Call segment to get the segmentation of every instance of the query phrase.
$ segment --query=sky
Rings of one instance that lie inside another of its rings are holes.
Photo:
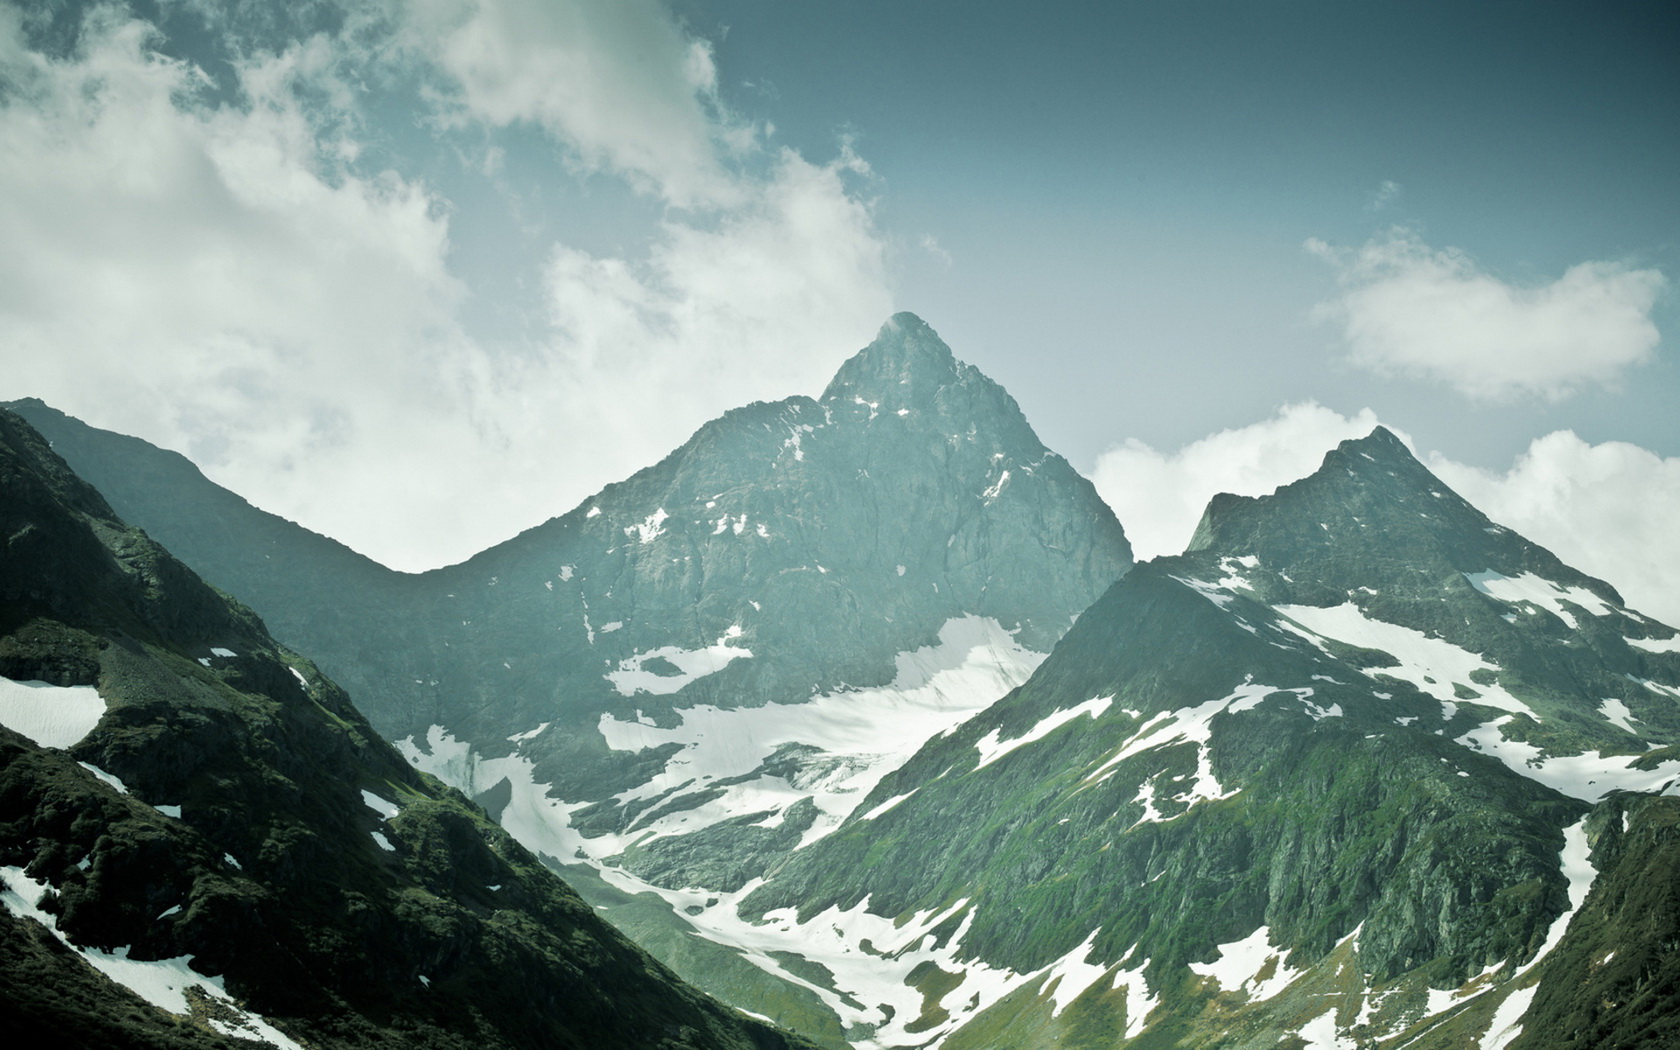
[[[1680,306],[1680,9],[1669,3],[1068,3],[1039,7],[939,0],[413,0],[0,2],[0,400],[35,395],[85,421],[176,449],[248,499],[408,572],[451,563],[553,516],[662,456],[730,406],[819,390],[896,309],[912,310],[1016,397],[1044,440],[1095,481],[1144,557],[1178,551],[1214,491],[1260,494],[1311,471],[1333,443],[1387,424],[1458,492],[1656,615],[1680,623],[1680,369],[1674,349]]]

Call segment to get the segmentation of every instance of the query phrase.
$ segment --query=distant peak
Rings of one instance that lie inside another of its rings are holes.
[[[958,361],[948,346],[928,324],[912,312],[901,312],[892,316],[881,328],[873,341],[841,366],[823,396],[823,400],[860,396],[872,401],[886,395],[896,402],[901,393],[913,398],[963,378],[972,368]]]

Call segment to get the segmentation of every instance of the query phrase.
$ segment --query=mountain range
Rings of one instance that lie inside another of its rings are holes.
[[[900,313],[817,397],[749,405],[708,424],[671,455],[564,514],[454,567],[400,575],[216,487],[180,456],[84,425],[34,400],[11,404],[100,495],[78,488],[82,517],[155,551],[119,515],[257,612],[289,648],[251,633],[168,641],[187,676],[258,674],[218,651],[275,653],[262,696],[296,701],[295,667],[381,764],[340,775],[395,805],[400,830],[417,791],[548,880],[553,872],[676,973],[713,994],[831,1047],[1668,1047],[1675,1037],[1675,825],[1680,816],[1680,636],[1458,498],[1385,429],[1336,448],[1313,475],[1263,498],[1215,497],[1184,554],[1134,565],[1121,527],[1087,482],[1039,441],[1009,394],[955,356],[923,321]],[[85,685],[87,649],[48,634],[6,676]],[[151,783],[100,742],[122,700],[67,752],[129,784]],[[482,864],[438,833],[433,874]],[[104,555],[85,543],[61,558],[66,579]],[[0,650],[34,637],[19,613]],[[119,580],[89,579],[82,602]],[[212,776],[186,764],[180,785]]]

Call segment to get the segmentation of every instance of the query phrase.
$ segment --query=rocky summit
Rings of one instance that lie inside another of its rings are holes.
[[[1124,532],[1089,483],[1039,441],[1011,396],[953,352],[914,314],[898,314],[840,370],[821,396],[747,405],[708,424],[666,458],[571,510],[459,565],[413,577],[385,571],[332,542],[249,507],[172,454],[89,428],[34,402],[17,405],[130,516],[210,578],[256,607],[281,638],[316,657],[414,763],[478,798],[526,845],[540,853],[684,975],[756,1011],[840,1039],[841,1028],[819,995],[763,960],[696,949],[686,889],[738,890],[782,857],[834,830],[878,781],[928,737],[951,728],[1023,680],[1084,608],[1132,564]]]
[[[272,640],[256,615],[211,588],[139,530],[125,524],[13,413],[0,417],[0,661],[0,994],[8,1036],[73,1047],[650,1047],[770,1050],[808,1045],[695,993],[626,939],[470,801],[407,764],[311,662]]]

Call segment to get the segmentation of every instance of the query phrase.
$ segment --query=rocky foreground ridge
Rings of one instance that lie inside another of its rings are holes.
[[[406,763],[311,662],[271,640],[258,617],[211,588],[139,530],[126,525],[15,415],[0,410],[0,708],[0,990],[7,1034],[68,1046],[219,1047],[693,1047],[775,1050],[808,1044],[700,996],[630,943],[476,806]]]

